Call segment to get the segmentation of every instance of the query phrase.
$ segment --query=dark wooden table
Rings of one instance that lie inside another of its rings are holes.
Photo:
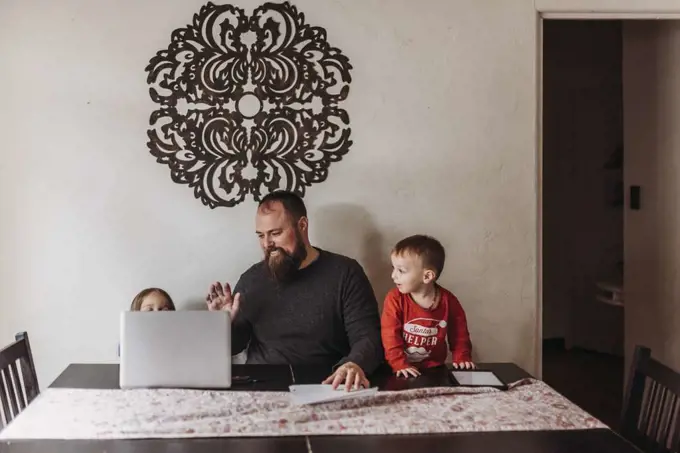
[[[331,436],[248,438],[239,437],[203,439],[84,440],[20,440],[0,443],[0,453],[118,453],[153,453],[158,452],[191,453],[233,452],[244,453],[276,452],[287,453],[359,453],[364,452],[389,453],[422,451],[428,453],[450,452],[461,453],[479,453],[504,451],[528,453],[634,453],[639,451],[615,433],[606,429],[590,430],[506,432],[465,433],[422,435],[374,436]],[[234,376],[250,376],[256,383],[234,385],[233,390],[282,391],[292,384],[318,383],[329,374],[331,366],[233,365]],[[111,389],[119,388],[117,364],[72,364],[50,386],[57,388],[88,388]],[[372,384],[383,390],[396,390],[447,385],[451,385],[446,368],[431,370],[418,378],[404,379],[395,377],[386,369],[379,370],[371,379]],[[483,368],[493,370],[504,382],[512,382],[530,376],[525,371],[513,364],[480,364]]]

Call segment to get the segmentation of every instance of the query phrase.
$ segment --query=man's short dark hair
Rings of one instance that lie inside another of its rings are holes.
[[[432,270],[436,273],[435,280],[439,278],[443,270],[445,259],[445,249],[438,240],[430,236],[424,235],[413,235],[398,242],[393,249],[392,253],[399,256],[406,254],[411,254],[418,257],[421,261],[424,268]]]
[[[294,193],[289,191],[279,190],[270,193],[264,196],[259,203],[258,209],[262,208],[266,209],[270,208],[271,204],[277,202],[281,203],[285,210],[292,218],[293,222],[297,222],[301,218],[307,216],[307,211],[304,203],[301,197]]]

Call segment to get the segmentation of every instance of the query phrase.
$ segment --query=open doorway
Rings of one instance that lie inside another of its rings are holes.
[[[540,213],[541,237],[540,266],[543,339],[542,376],[544,380],[613,428],[617,429],[624,381],[636,345],[648,346],[657,360],[680,373],[680,177],[680,9],[671,13],[667,8],[665,13],[584,11],[578,12],[540,11],[542,36],[540,57],[541,81]]]
[[[680,372],[680,177],[680,47],[680,22],[676,20],[550,20],[543,20],[542,85],[542,184],[541,188],[543,341],[543,380],[613,428],[617,428],[627,365],[635,345],[648,346],[656,359]]]
[[[542,196],[543,380],[604,422],[615,427],[621,408],[624,368],[624,314],[623,309],[624,237],[624,154],[622,46],[622,20],[544,20],[543,25],[543,181]]]

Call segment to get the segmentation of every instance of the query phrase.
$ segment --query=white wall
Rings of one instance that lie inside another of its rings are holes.
[[[190,189],[171,183],[168,172],[147,153],[145,130],[153,105],[148,96],[144,68],[153,53],[167,45],[171,31],[189,23],[202,1],[123,0],[116,2],[77,0],[4,0],[0,5],[0,86],[4,88],[0,117],[2,163],[0,167],[0,337],[6,343],[18,329],[30,331],[41,380],[44,386],[70,362],[115,360],[118,314],[142,286],[157,285],[167,288],[183,308],[200,301],[209,282],[218,278],[233,279],[259,256],[253,233],[254,204],[210,211],[194,199]],[[511,1],[306,0],[295,2],[311,22],[327,28],[330,41],[348,55],[354,65],[352,91],[346,106],[351,114],[354,145],[349,155],[331,169],[328,181],[308,190],[312,235],[317,245],[358,257],[366,267],[381,297],[388,286],[387,251],[396,239],[419,230],[440,237],[450,256],[442,281],[459,295],[468,313],[477,359],[513,361],[533,372],[540,335],[540,315],[537,311],[536,58],[536,16],[533,0]],[[676,2],[628,0],[624,4],[653,9]],[[616,5],[611,0],[574,1],[592,8]],[[257,4],[251,0],[238,3],[247,8]]]
[[[152,285],[165,287],[183,308],[200,302],[209,283],[217,278],[233,280],[260,256],[253,230],[255,206],[251,200],[233,209],[209,210],[193,197],[191,189],[171,182],[169,172],[146,151],[147,120],[154,106],[148,95],[144,68],[156,51],[167,46],[172,31],[189,23],[203,1],[128,0],[119,2],[7,0],[0,3],[0,86],[5,87],[0,117],[3,163],[0,167],[0,251],[1,341],[8,342],[16,330],[27,329],[33,344],[41,383],[46,386],[69,362],[116,360],[118,314],[141,288]],[[330,42],[348,55],[354,67],[351,93],[347,103],[355,143],[347,158],[332,167],[327,182],[310,188],[306,200],[310,208],[312,238],[317,245],[361,259],[381,299],[389,285],[388,251],[397,239],[419,231],[441,238],[450,256],[442,282],[458,294],[468,313],[477,359],[512,361],[533,370],[536,327],[535,97],[535,18],[532,2],[430,2],[358,0],[350,2],[308,0],[295,2],[310,22],[327,28]],[[251,8],[259,3],[241,0],[240,5]]]
[[[678,128],[680,120],[680,22],[627,22],[624,26],[624,90],[625,176],[626,186],[641,185],[641,210],[625,210],[625,310],[626,348],[628,363],[636,343],[650,347],[654,357],[680,372],[680,207],[680,132]]]
[[[622,117],[621,23],[617,21],[592,21],[551,20],[544,22],[543,41],[543,338],[564,338],[568,347],[577,346],[591,350],[621,354],[623,347],[623,310],[595,301],[597,281],[611,281],[622,284],[622,277],[618,264],[623,258],[623,206],[612,205],[612,195],[621,195],[622,169],[605,169],[606,165],[623,142]]]

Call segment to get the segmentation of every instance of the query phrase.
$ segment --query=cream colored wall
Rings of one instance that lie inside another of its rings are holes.
[[[116,361],[118,314],[141,288],[152,285],[165,287],[183,308],[199,304],[209,283],[217,279],[234,280],[260,256],[254,232],[255,205],[250,201],[232,209],[209,210],[193,197],[191,189],[171,182],[168,169],[156,163],[146,150],[146,127],[154,105],[149,98],[144,68],[156,51],[167,46],[172,31],[189,23],[204,1],[126,0],[121,2],[6,0],[0,3],[0,86],[6,87],[0,111],[3,163],[0,167],[0,251],[0,308],[3,320],[0,338],[6,343],[17,329],[29,330],[42,383],[47,385],[69,362]],[[533,371],[536,334],[535,71],[536,21],[532,2],[495,2],[379,0],[333,1],[295,1],[309,22],[327,28],[329,41],[348,55],[354,68],[351,93],[347,103],[355,143],[346,159],[332,167],[327,182],[310,188],[306,200],[310,208],[312,240],[317,245],[358,258],[365,267],[381,300],[389,286],[389,250],[397,239],[419,231],[441,238],[450,256],[441,282],[457,293],[468,312],[477,360],[515,362]],[[260,3],[239,0],[241,6],[251,8]]]
[[[253,202],[231,209],[208,210],[195,200],[188,189],[171,182],[167,170],[146,153],[146,127],[153,105],[148,96],[144,68],[152,54],[167,45],[171,31],[188,23],[203,1],[122,0],[114,3],[79,0],[4,0],[0,5],[0,86],[5,87],[0,112],[1,154],[0,193],[0,340],[8,342],[16,330],[27,329],[32,337],[41,381],[46,384],[70,362],[115,360],[118,314],[140,288],[153,284],[167,288],[183,308],[200,303],[207,284],[218,278],[233,280],[259,255],[253,233]],[[512,361],[535,372],[540,334],[540,311],[537,305],[537,142],[536,14],[534,1],[301,0],[295,2],[311,22],[327,28],[331,42],[342,49],[354,64],[352,91],[346,106],[351,114],[354,145],[349,155],[332,168],[327,182],[308,191],[314,243],[358,258],[366,268],[380,297],[389,286],[387,252],[396,239],[419,230],[440,237],[450,256],[442,281],[459,295],[468,313],[477,359]],[[645,8],[674,7],[675,1],[625,0],[617,4]],[[616,5],[614,1],[572,2],[592,9]],[[570,3],[537,0],[536,7]],[[238,3],[250,9],[257,3],[249,0]]]
[[[650,347],[654,356],[680,372],[680,248],[680,133],[678,127],[680,120],[680,24],[674,21],[662,22],[626,22],[624,26],[624,94],[625,176],[626,186],[641,185],[642,206],[640,211],[625,210],[625,321],[627,358],[629,363],[634,346],[640,344]]]

